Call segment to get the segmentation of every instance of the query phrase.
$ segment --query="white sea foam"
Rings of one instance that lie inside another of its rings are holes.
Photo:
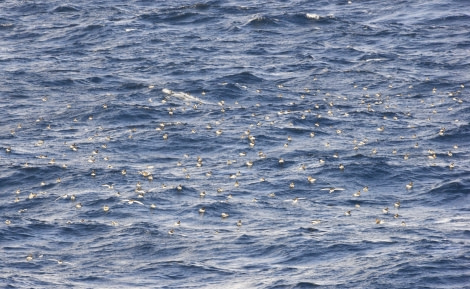
[[[170,96],[175,97],[182,100],[192,102],[203,102],[202,100],[188,93],[183,92],[179,92],[175,91],[165,88],[163,88],[162,91],[165,94]]]
[[[319,20],[321,18],[320,15],[312,13],[306,13],[306,18],[310,19]]]

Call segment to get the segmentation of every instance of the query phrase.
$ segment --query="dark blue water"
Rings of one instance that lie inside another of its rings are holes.
[[[3,288],[305,288],[470,288],[470,97],[470,3],[466,1],[224,1],[0,1],[0,277]],[[341,188],[330,194],[328,187]]]

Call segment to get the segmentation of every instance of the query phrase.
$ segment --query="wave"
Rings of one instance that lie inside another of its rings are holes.
[[[229,74],[218,79],[217,82],[223,82],[231,84],[240,85],[241,85],[241,88],[246,88],[242,85],[254,84],[258,84],[263,82],[264,80],[263,78],[259,77],[252,73],[248,71],[238,73],[234,74]]]
[[[279,19],[276,18],[271,16],[265,16],[257,14],[255,15],[253,15],[249,21],[245,24],[254,27],[272,27],[278,24],[279,23]]]
[[[203,103],[204,102],[200,99],[187,93],[181,92],[176,92],[166,88],[163,88],[162,91],[164,94],[169,96],[177,98],[184,101],[193,102]]]
[[[80,10],[81,9],[75,6],[69,5],[61,5],[52,9],[52,12],[55,13],[68,13],[79,12]]]

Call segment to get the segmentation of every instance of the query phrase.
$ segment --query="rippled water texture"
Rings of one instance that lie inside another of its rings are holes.
[[[207,1],[4,1],[0,2],[0,251],[0,277],[7,288],[307,288],[319,286],[330,288],[469,288],[470,280],[470,127],[469,83],[470,61],[470,4],[466,1]]]

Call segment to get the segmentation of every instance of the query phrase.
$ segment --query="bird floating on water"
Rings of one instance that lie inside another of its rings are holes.
[[[411,181],[406,185],[406,189],[411,190],[413,187],[413,182]]]

